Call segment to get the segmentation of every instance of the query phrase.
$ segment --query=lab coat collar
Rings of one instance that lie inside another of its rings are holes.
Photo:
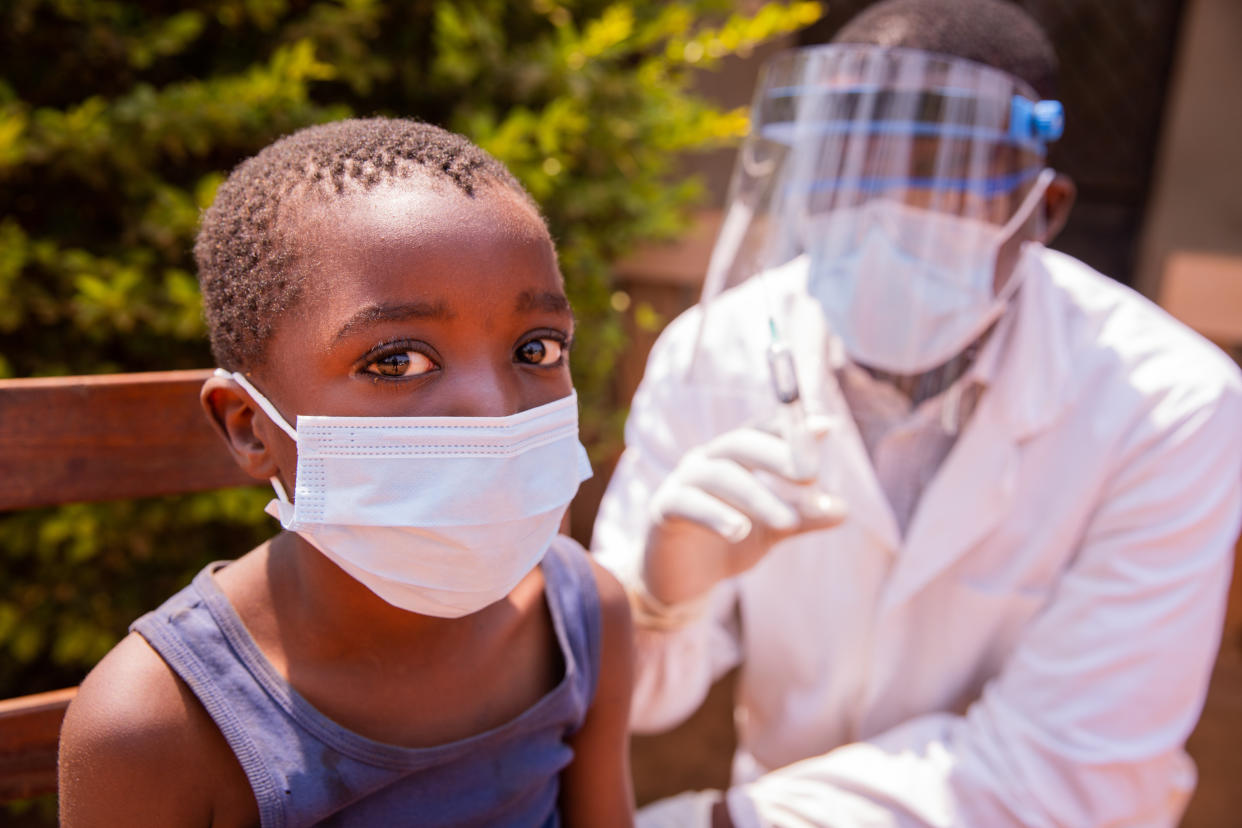
[[[995,363],[991,368],[993,391],[1001,416],[1005,419],[1014,440],[1022,442],[1049,428],[1064,413],[1070,401],[1070,347],[1067,330],[1068,318],[1055,290],[1053,270],[1059,263],[1060,256],[1035,243],[1027,243],[1020,265],[1025,271],[1015,302],[1013,323],[1002,345],[990,357]]]
[[[831,463],[841,463],[841,469],[829,464],[821,474],[821,486],[832,492],[842,492],[846,497],[851,519],[857,521],[890,555],[895,555],[901,547],[901,533],[890,503],[879,482],[854,418],[848,414],[838,419],[836,431],[828,437],[835,445]],[[834,382],[830,384],[832,398],[831,409],[848,413],[848,407],[838,384]],[[843,484],[848,480],[849,486]]]
[[[810,372],[802,377],[812,413],[834,414],[835,426],[828,436],[829,454],[821,465],[820,484],[826,491],[842,493],[847,500],[851,520],[857,522],[889,555],[895,555],[901,546],[900,530],[887,499],[876,476],[863,441],[846,403],[837,378],[847,361],[841,341],[829,333],[817,302],[807,302],[804,288],[798,293],[790,294],[791,300],[785,312],[801,316],[794,328],[808,337],[802,342],[802,353],[821,353],[828,370]]]

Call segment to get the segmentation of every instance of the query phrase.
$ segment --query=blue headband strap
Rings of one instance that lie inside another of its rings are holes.
[[[821,178],[808,183],[791,185],[788,191],[810,193],[843,192],[858,192],[868,194],[905,190],[924,190],[936,192],[967,192],[986,197],[1009,194],[1018,189],[1021,185],[1038,176],[1043,167],[1031,167],[1015,173],[981,178],[944,178],[888,176]]]
[[[1021,95],[1013,95],[1009,102],[1008,128],[947,123],[939,120],[893,119],[856,119],[844,114],[839,118],[821,117],[804,121],[795,119],[770,122],[763,126],[763,136],[782,143],[791,143],[793,137],[805,134],[861,134],[938,136],[1009,142],[1041,151],[1045,143],[1058,140],[1064,132],[1064,108],[1057,100],[1033,101]],[[872,85],[856,85],[847,87],[795,86],[774,88],[765,95],[768,100],[777,101],[802,95],[820,101],[839,95],[846,97],[862,93],[874,93],[888,88]],[[947,89],[915,93],[969,101],[973,97],[966,91]]]

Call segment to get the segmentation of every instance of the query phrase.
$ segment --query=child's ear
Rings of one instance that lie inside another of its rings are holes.
[[[256,430],[255,406],[249,397],[233,379],[220,376],[214,376],[207,379],[200,392],[200,401],[208,418],[216,430],[223,438],[237,464],[248,474],[258,480],[266,481],[277,475],[278,469],[273,448]]]

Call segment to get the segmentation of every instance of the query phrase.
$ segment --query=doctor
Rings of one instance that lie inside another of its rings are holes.
[[[648,808],[639,825],[836,826],[1175,826],[1196,780],[1183,746],[1199,715],[1219,638],[1242,502],[1242,380],[1227,357],[1132,291],[1043,246],[1063,224],[1074,192],[1069,180],[1044,168],[1045,146],[1061,134],[1053,52],[1043,32],[1021,10],[1000,0],[889,0],[868,8],[829,44],[780,55],[764,73],[701,303],[669,325],[654,349],[627,424],[627,446],[600,510],[593,547],[627,585],[640,625],[634,726],[642,731],[669,728],[696,709],[714,679],[741,664],[735,715],[739,742],[730,790],[687,793]]]

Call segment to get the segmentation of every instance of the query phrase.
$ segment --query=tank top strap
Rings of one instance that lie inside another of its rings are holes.
[[[237,758],[255,794],[263,828],[284,828],[286,813],[281,803],[284,786],[256,736],[255,721],[260,720],[270,726],[274,718],[261,708],[265,693],[260,684],[232,654],[234,649],[227,633],[216,624],[212,613],[207,610],[217,590],[205,589],[213,572],[228,563],[221,561],[210,564],[198,573],[193,583],[167,600],[164,604],[133,622],[129,629],[142,636],[194,693],[218,727]]]
[[[577,677],[585,708],[589,708],[594,698],[601,662],[601,606],[595,579],[587,553],[577,542],[563,535],[557,535],[552,542],[541,565],[546,584],[545,591],[554,623],[559,627],[558,634],[563,634],[573,658],[580,667]],[[566,668],[572,675],[574,668],[567,664]]]

